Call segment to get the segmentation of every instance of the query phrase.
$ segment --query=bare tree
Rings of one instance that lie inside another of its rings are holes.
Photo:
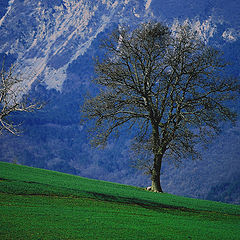
[[[229,120],[234,122],[236,115],[228,106],[229,102],[237,97],[240,89],[237,79],[224,76],[224,69],[226,65],[223,61],[221,53],[215,49],[206,45],[197,33],[192,30],[189,24],[181,25],[174,31],[159,23],[145,23],[132,32],[122,27],[114,33],[102,44],[106,51],[104,59],[96,62],[96,69],[97,77],[94,82],[101,87],[100,93],[94,97],[86,99],[82,111],[83,119],[93,119],[96,126],[92,129],[92,137],[94,145],[103,145],[111,134],[118,133],[124,125],[135,131],[136,135],[134,146],[141,153],[146,151],[152,154],[145,154],[149,159],[139,161],[138,165],[142,168],[147,168],[151,176],[153,191],[162,192],[160,181],[160,174],[163,159],[170,157],[176,161],[190,157],[194,159],[200,156],[195,146],[202,141],[207,141],[219,132],[219,125],[222,121]]]
[[[38,109],[42,108],[42,104],[35,102],[31,101],[25,93],[26,93],[24,86],[23,87],[24,82],[21,78],[14,73],[14,64],[6,71],[4,67],[4,62],[0,74],[0,135],[5,131],[15,135],[19,135],[18,125],[14,124],[11,120],[11,114],[18,112],[31,112]]]

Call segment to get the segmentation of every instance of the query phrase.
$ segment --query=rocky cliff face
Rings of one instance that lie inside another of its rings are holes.
[[[189,18],[194,20],[196,27],[204,34],[208,33],[211,38],[217,30],[222,35],[222,39],[226,41],[236,41],[239,37],[239,16],[235,12],[237,8],[237,1],[230,1],[227,7],[222,5],[221,1],[217,2],[212,7],[209,1],[195,2],[189,1],[169,1],[166,3],[160,1],[142,0],[124,0],[120,1],[106,0],[99,1],[79,0],[68,1],[60,0],[51,1],[45,0],[38,1],[22,0],[10,0],[6,8],[7,1],[3,1],[1,8],[2,16],[0,20],[0,52],[14,55],[21,70],[24,74],[28,74],[31,78],[29,85],[37,79],[43,79],[49,88],[53,88],[60,91],[67,76],[66,72],[70,64],[84,54],[91,46],[94,39],[98,38],[99,34],[112,27],[116,27],[120,24],[131,25],[133,26],[142,21],[157,20],[167,21],[170,23],[175,19],[183,20]],[[224,27],[226,29],[217,29],[217,24]]]
[[[30,83],[28,80],[29,85],[37,79],[44,80],[48,89],[51,88],[61,91],[63,83],[67,77],[66,72],[70,64],[84,54],[101,32],[115,24],[130,22],[140,17],[140,13],[145,16],[146,12],[138,7],[145,4],[145,11],[148,7],[144,1],[137,1],[137,3],[126,1],[90,1],[86,0],[60,1],[29,1],[11,0],[5,14],[0,21],[0,32],[1,36],[0,45],[0,51],[5,53],[12,54],[17,57],[17,61],[22,72],[31,76]]]
[[[190,20],[197,31],[210,43],[223,49],[227,59],[232,61],[233,65],[230,70],[235,76],[239,76],[239,56],[240,20],[239,11],[240,7],[238,1],[230,0],[227,5],[224,1],[183,1],[171,0],[167,1],[151,0],[41,0],[37,1],[23,0],[3,0],[0,4],[0,58],[4,56],[7,64],[15,62],[17,69],[24,79],[26,87],[33,97],[38,97],[48,103],[43,110],[31,115],[14,116],[16,120],[24,119],[24,133],[18,138],[11,136],[1,136],[0,147],[0,160],[5,161],[13,161],[28,165],[62,171],[112,181],[142,186],[146,185],[149,180],[137,172],[129,168],[128,137],[126,133],[116,142],[112,140],[104,151],[94,150],[89,147],[85,127],[79,125],[79,107],[87,90],[92,89],[90,81],[93,75],[93,57],[103,54],[99,48],[100,40],[120,25],[136,26],[138,23],[152,20],[163,21],[172,26],[178,21]],[[163,180],[164,191],[195,197],[205,198],[212,187],[222,182],[227,182],[232,172],[236,175],[239,168],[239,153],[237,149],[240,144],[239,133],[239,126],[234,128],[224,127],[223,133],[210,148],[212,150],[204,152],[204,163],[190,163],[186,162],[184,168],[176,169],[165,162]],[[222,140],[225,147],[220,148]],[[235,106],[240,113],[240,106]]]

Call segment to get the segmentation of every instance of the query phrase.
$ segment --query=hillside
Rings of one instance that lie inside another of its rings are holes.
[[[148,192],[140,188],[85,178],[61,173],[0,162],[0,239],[7,239],[235,239],[240,239],[240,206],[181,197],[165,193],[161,194]]]

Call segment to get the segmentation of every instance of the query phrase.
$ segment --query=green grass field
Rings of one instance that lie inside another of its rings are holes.
[[[165,193],[161,194],[149,192],[139,188],[107,182],[88,179],[66,174],[0,162],[0,239],[93,239],[185,239],[223,239],[232,240],[240,239],[240,206],[214,202],[181,197]]]

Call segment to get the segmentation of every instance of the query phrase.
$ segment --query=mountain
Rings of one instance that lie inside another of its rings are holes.
[[[0,4],[0,54],[1,60],[5,57],[5,65],[16,64],[16,69],[24,80],[26,88],[31,96],[47,103],[43,109],[33,114],[17,114],[12,117],[17,122],[22,122],[23,134],[19,137],[7,135],[0,136],[0,161],[16,162],[20,164],[71,173],[87,177],[140,186],[145,186],[150,184],[149,178],[130,167],[129,138],[128,132],[124,132],[118,140],[111,139],[104,150],[91,148],[88,143],[88,136],[85,125],[80,125],[80,107],[87,92],[95,93],[96,87],[90,82],[94,75],[94,57],[103,55],[103,50],[99,47],[102,39],[114,29],[121,25],[126,25],[132,28],[145,21],[162,21],[170,26],[186,20],[191,21],[196,30],[211,44],[223,50],[228,61],[233,62],[229,72],[237,77],[240,76],[239,68],[240,56],[240,18],[239,13],[240,5],[239,1],[230,0],[227,4],[221,0],[216,1],[208,0],[201,1],[125,0],[75,0],[71,1],[59,0],[41,0],[37,1],[23,0],[3,0]],[[185,161],[182,165],[177,168],[168,162],[164,163],[162,180],[164,191],[191,197],[206,198],[212,198],[213,188],[218,197],[214,200],[239,203],[239,197],[230,198],[222,197],[221,191],[225,191],[222,184],[227,182],[235,186],[236,181],[234,177],[240,173],[240,156],[239,152],[240,140],[240,125],[238,120],[237,126],[223,125],[221,134],[208,149],[203,151],[203,160],[198,162]],[[240,103],[233,106],[240,114]],[[235,189],[231,194],[236,197]]]

